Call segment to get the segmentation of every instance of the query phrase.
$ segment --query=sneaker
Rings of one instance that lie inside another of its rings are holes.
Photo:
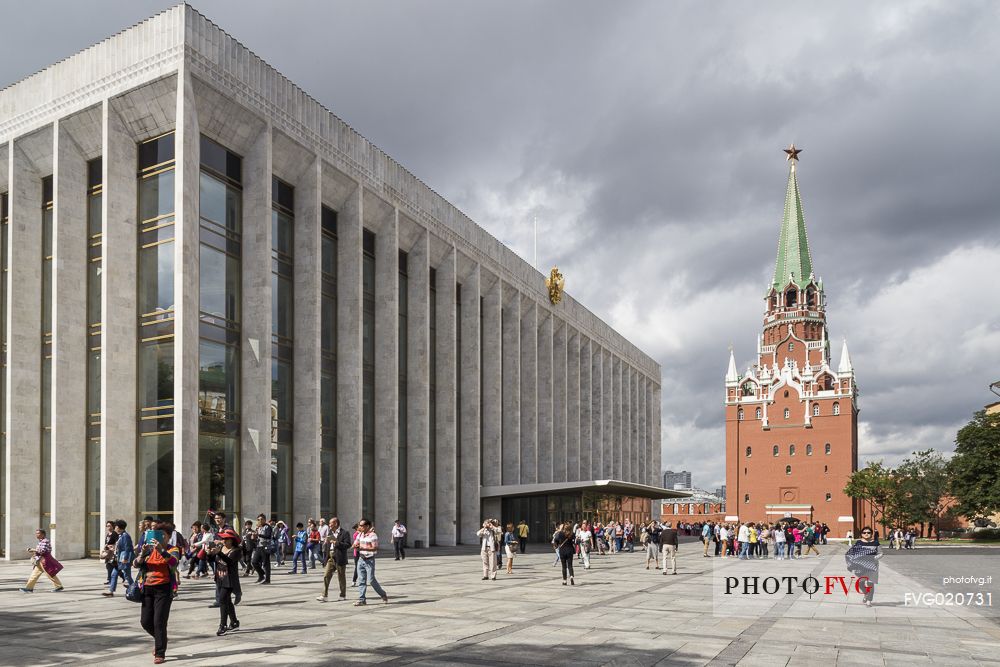
[[[113,592],[105,591],[106,592],[102,592],[102,596],[110,598],[110,597],[114,597],[114,593]],[[22,589],[22,590],[27,592],[31,592],[30,590]]]
[[[228,630],[227,626],[224,625],[220,625],[216,633],[217,636],[221,636],[225,634]]]
[[[64,587],[60,586],[60,587],[55,588],[50,592],[57,593],[62,592],[65,590]]]
[[[237,619],[236,621],[232,622],[228,628],[228,631],[232,631],[237,630],[240,628],[240,623]]]
[[[865,600],[864,603],[867,607],[871,607],[872,606],[872,602],[869,600]]]
[[[346,597],[345,596],[341,596],[338,598],[338,602],[341,601],[346,601]]]
[[[22,587],[18,589],[20,590],[19,591],[23,593],[33,593],[33,590],[26,587]],[[106,593],[105,593],[104,595],[110,595]]]
[[[355,602],[353,606],[358,607],[367,605],[365,600],[359,600]]]
[[[570,581],[570,585],[575,586],[575,582],[573,578],[571,576]]]
[[[327,601],[327,597],[325,596],[319,596],[315,599],[320,602],[325,602]]]
[[[214,602],[208,606],[211,608],[219,608],[220,606],[221,605],[217,602]]]

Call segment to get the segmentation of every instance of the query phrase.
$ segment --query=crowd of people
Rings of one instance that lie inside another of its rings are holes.
[[[254,521],[246,520],[238,533],[225,512],[209,512],[205,521],[193,522],[186,537],[171,523],[147,517],[137,526],[134,540],[125,520],[108,521],[100,559],[106,564],[105,597],[115,598],[119,581],[124,583],[127,599],[141,603],[140,624],[154,638],[154,663],[163,663],[167,646],[167,627],[172,600],[178,598],[181,579],[213,578],[216,596],[211,606],[220,610],[219,636],[240,629],[236,608],[242,597],[241,578],[256,575],[255,584],[270,585],[273,566],[281,568],[291,555],[289,575],[306,575],[310,569],[323,571],[322,594],[315,599],[324,603],[331,599],[329,587],[336,575],[339,602],[347,599],[347,571],[353,561],[351,587],[358,586],[357,607],[366,606],[369,589],[386,603],[390,600],[375,574],[375,557],[380,552],[379,539],[371,522],[363,518],[347,529],[337,517],[299,522],[292,530],[282,521],[259,514]],[[825,524],[793,522],[677,524],[654,521],[638,524],[627,521],[592,522],[585,520],[557,524],[549,541],[554,553],[553,567],[560,564],[562,585],[576,586],[575,564],[591,570],[593,557],[634,552],[637,542],[645,556],[645,567],[677,575],[678,535],[699,536],[704,557],[751,559],[793,559],[819,553],[816,544],[826,544],[829,530]],[[483,581],[495,580],[506,559],[505,573],[512,574],[517,554],[526,553],[530,530],[525,522],[501,524],[497,519],[486,519],[478,532]],[[872,579],[864,601],[870,605],[877,579],[877,559],[881,557],[877,533],[866,527],[847,553],[848,567]],[[32,548],[32,573],[22,592],[31,593],[43,573],[51,579],[55,593],[65,590],[57,575],[63,566],[55,559],[44,530],[38,530],[36,546]],[[406,526],[397,519],[391,530],[394,559],[405,560]],[[912,547],[912,535],[896,529],[888,535],[894,548]]]

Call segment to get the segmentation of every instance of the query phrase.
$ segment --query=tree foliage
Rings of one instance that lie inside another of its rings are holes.
[[[955,454],[948,465],[949,491],[957,501],[956,510],[971,519],[987,517],[1000,511],[1000,414],[989,415],[984,411],[978,411],[967,425],[957,433]]]

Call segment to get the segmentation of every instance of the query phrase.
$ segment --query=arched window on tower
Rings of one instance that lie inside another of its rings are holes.
[[[749,494],[745,494],[744,499],[744,504],[749,503],[750,497],[750,495]]]
[[[826,465],[824,465],[824,474],[828,474],[828,466]]]
[[[840,414],[840,406],[838,402],[833,403],[833,415],[836,415],[835,416]]]
[[[789,419],[790,417],[790,410],[789,408],[785,408],[784,411],[784,417],[785,419]]]
[[[790,456],[794,456],[796,452],[796,448],[794,444],[789,445],[789,454]]]
[[[811,444],[807,444],[806,449],[806,455],[808,456],[812,456],[813,452],[813,447]]]
[[[808,306],[812,307],[816,305],[816,291],[813,287],[809,287],[807,291],[806,297]]]
[[[743,395],[746,396],[753,396],[755,393],[755,385],[751,382],[747,382],[742,385]]]
[[[820,416],[820,407],[818,403],[813,404],[813,416]]]
[[[762,417],[762,409],[758,407],[757,409],[756,407],[756,419],[760,420]]]
[[[752,451],[750,446],[747,446],[745,451],[745,455],[747,458],[751,457],[751,453]]]
[[[827,455],[831,454],[831,444],[826,442],[825,447],[825,454]]]
[[[790,465],[786,465],[785,470],[785,474],[787,475],[791,475],[792,469]]]
[[[828,503],[829,502],[832,500],[832,494],[830,493],[826,493],[825,499]]]
[[[775,457],[779,456],[779,447],[778,445],[774,445],[772,450],[773,454],[774,458]]]
[[[792,288],[787,291],[785,295],[785,303],[786,307],[792,307],[796,306],[797,302],[797,298],[798,294],[796,289]]]
[[[744,411],[741,407],[739,410],[738,408],[738,420],[743,422],[744,418]]]

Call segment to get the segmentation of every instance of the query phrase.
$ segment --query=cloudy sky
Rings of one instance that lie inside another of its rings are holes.
[[[861,388],[861,459],[885,458],[890,464],[919,447],[951,451],[956,429],[992,398],[987,384],[1000,375],[1000,172],[1000,4],[983,1],[814,3],[513,1],[495,2],[206,2],[193,4],[524,257],[532,258],[532,217],[538,216],[538,267],[561,266],[572,294],[663,364],[663,466],[693,471],[696,485],[712,488],[724,482],[723,380],[730,342],[743,369],[751,362],[773,264],[787,172],[781,149],[793,141],[803,149],[799,174],[815,270],[825,280],[833,348],[847,335]],[[56,11],[46,2],[7,7],[0,51],[0,83],[14,81],[172,4],[129,1],[65,4]]]

